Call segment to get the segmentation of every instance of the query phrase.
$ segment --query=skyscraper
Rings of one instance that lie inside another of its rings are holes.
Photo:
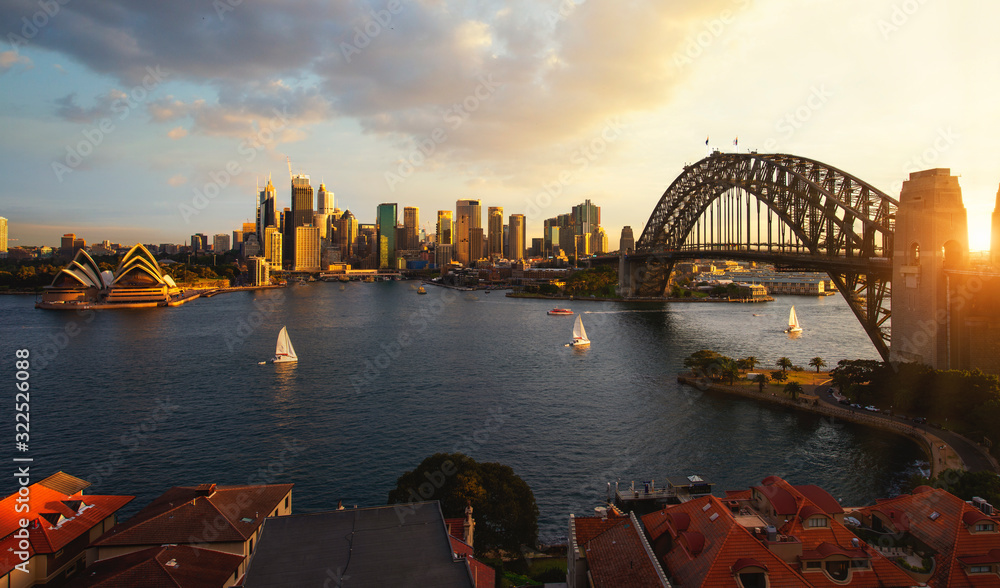
[[[321,239],[328,239],[329,218],[333,211],[333,201],[334,197],[333,193],[326,190],[325,184],[321,183],[317,193],[317,202],[316,211],[313,215],[313,225],[319,228]]]
[[[0,253],[4,253],[8,252],[8,219],[0,216]]]
[[[548,257],[553,256],[554,247],[559,248],[559,231],[558,218],[552,218],[543,220],[543,247],[541,253],[542,257]]]
[[[320,268],[320,246],[319,229],[310,225],[304,225],[295,228],[295,240],[294,271],[318,271]]]
[[[456,229],[454,237],[456,245],[456,259],[465,266],[469,266],[480,258],[482,254],[481,223],[481,200],[469,200],[457,200],[456,211],[457,216]],[[473,229],[480,229],[479,248],[474,251],[470,250]]]
[[[503,207],[488,207],[488,238],[487,255],[491,258],[500,258],[504,256],[503,221]]]
[[[341,251],[341,259],[346,260],[356,254],[355,248],[358,235],[358,223],[352,212],[347,209],[340,217],[338,221],[338,233],[339,247]]]
[[[620,239],[619,251],[626,254],[632,253],[635,249],[635,242],[632,230],[630,226],[623,226]]]
[[[234,230],[232,234],[231,249],[240,252],[243,240],[243,230]]]
[[[437,214],[436,233],[436,243],[439,245],[454,245],[454,227],[452,211],[443,210],[439,210]]]
[[[213,251],[216,253],[223,253],[230,250],[230,236],[227,234],[217,234],[213,236]]]
[[[404,234],[406,238],[403,248],[407,250],[415,250],[419,248],[419,209],[416,207],[404,207]]]
[[[379,269],[394,269],[396,265],[396,249],[397,203],[383,203],[378,206],[376,219],[378,259]]]
[[[581,235],[593,233],[596,228],[600,225],[600,207],[593,205],[588,198],[584,203],[573,207],[572,212],[575,219],[575,235]]]
[[[526,235],[525,216],[522,214],[512,214],[509,218],[509,260],[514,261],[522,260],[525,258],[526,242]]]
[[[269,177],[268,182],[264,189],[259,192],[259,198],[257,212],[257,220],[255,230],[259,240],[263,239],[263,232],[266,227],[271,225],[278,226],[279,224],[276,214],[276,191]],[[246,227],[243,232],[246,233]]]
[[[295,228],[313,224],[313,203],[314,197],[309,176],[304,174],[294,174],[291,180],[291,220],[286,215],[284,231],[285,235],[283,242],[287,245],[283,248],[286,261],[292,261],[297,252],[295,241],[297,233]]]
[[[272,225],[264,228],[263,255],[267,262],[280,268],[282,261],[282,234],[277,227]]]

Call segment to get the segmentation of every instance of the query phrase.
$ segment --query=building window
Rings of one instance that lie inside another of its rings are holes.
[[[849,571],[849,561],[832,561],[830,562],[826,562],[826,571],[831,578],[836,581],[844,581],[847,579]]]
[[[740,586],[743,588],[767,588],[768,585],[766,572],[748,572],[738,574]]]
[[[827,520],[825,517],[814,517],[809,519],[808,520],[808,526],[813,528],[818,527],[828,527]]]
[[[971,566],[968,573],[973,574],[985,573],[989,573],[992,571],[991,566]]]
[[[910,248],[909,257],[909,265],[919,265],[919,244],[913,243]]]
[[[290,501],[290,495],[286,495],[285,502],[285,507],[286,511],[289,507]]]
[[[980,523],[975,526],[975,530],[978,532],[990,532],[994,531],[995,527],[993,523]]]
[[[809,569],[821,569],[822,565],[822,562],[818,561],[810,561],[806,562],[806,568]]]

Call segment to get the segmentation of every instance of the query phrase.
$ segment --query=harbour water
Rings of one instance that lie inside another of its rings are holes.
[[[126,518],[172,485],[294,482],[295,512],[384,503],[398,476],[432,453],[460,451],[478,460],[506,463],[532,487],[540,509],[540,539],[563,540],[569,513],[588,514],[604,499],[607,485],[696,473],[716,483],[716,491],[745,488],[774,473],[796,483],[818,483],[846,505],[861,505],[894,494],[924,459],[920,449],[902,437],[848,423],[681,386],[675,382],[685,356],[706,347],[737,358],[755,354],[769,368],[781,355],[804,367],[817,355],[833,367],[840,358],[878,358],[876,353],[842,297],[779,297],[767,304],[636,304],[559,301],[582,315],[592,346],[582,349],[567,348],[574,316],[546,316],[552,302],[428,287],[428,296],[417,296],[415,282],[341,284],[317,282],[276,291],[227,294],[176,308],[78,313],[34,310],[32,297],[0,296],[1,347],[6,366],[12,366],[15,348],[31,349],[31,449],[35,480],[59,469],[94,482],[88,493],[133,494],[137,499],[121,513]],[[298,364],[256,365],[273,355],[277,332],[285,324],[300,358]],[[805,331],[795,340],[783,333],[792,303]]]

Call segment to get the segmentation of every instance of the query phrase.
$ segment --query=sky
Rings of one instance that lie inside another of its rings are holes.
[[[9,219],[11,245],[54,245],[69,231],[91,242],[187,243],[193,233],[230,233],[253,218],[257,186],[272,177],[281,207],[290,206],[289,167],[334,191],[337,206],[372,224],[379,202],[420,207],[420,225],[432,233],[437,210],[454,210],[456,200],[470,198],[527,217],[528,237],[541,237],[542,222],[588,199],[600,207],[612,250],[625,224],[639,236],[658,200],[683,167],[706,156],[709,149],[789,153],[831,164],[895,196],[911,171],[947,166],[959,177],[969,217],[971,250],[989,248],[989,222],[1000,183],[996,146],[1000,140],[1000,36],[995,33],[1000,3],[934,0],[529,0],[466,2],[443,0],[173,0],[166,2],[111,0],[5,0],[0,9],[0,215]]]

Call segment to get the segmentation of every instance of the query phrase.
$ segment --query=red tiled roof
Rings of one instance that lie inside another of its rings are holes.
[[[9,572],[21,561],[14,553],[19,541],[13,534],[19,531],[21,518],[30,520],[29,529],[30,554],[45,554],[54,553],[90,531],[133,499],[133,496],[120,496],[84,495],[80,491],[90,483],[61,472],[28,487],[28,501],[17,503],[19,496],[16,492],[0,501],[0,533],[4,538],[0,544],[0,576]],[[55,488],[75,490],[73,494],[67,495]],[[19,513],[17,504],[23,505]]]
[[[971,558],[987,556],[995,550],[1000,550],[1000,533],[973,533],[964,519],[982,520],[978,509],[944,490],[922,486],[914,490],[913,494],[901,495],[858,510],[860,514],[883,512],[889,507],[904,513],[909,522],[909,533],[934,551],[935,570],[928,584],[935,587],[966,588],[985,586],[1000,586],[1000,580],[994,575],[967,575],[961,564]],[[993,522],[1000,525],[1000,518],[992,517]]]
[[[464,524],[466,519],[462,518],[446,518],[444,521],[450,536],[463,540],[464,540]]]
[[[970,509],[966,509],[962,516],[963,523],[968,526],[973,526],[981,521],[985,521],[989,522],[993,519],[977,509],[972,508]]]
[[[577,545],[581,546],[605,531],[617,525],[629,517],[612,516],[610,512],[606,518],[598,517],[574,517]]]
[[[292,488],[292,484],[270,485],[218,486],[211,495],[205,495],[196,487],[173,487],[148,505],[127,521],[116,526],[94,542],[94,546],[151,545],[173,543],[186,543],[243,542],[253,535],[266,517],[270,515]]]
[[[764,480],[764,485],[752,487],[757,490],[771,503],[777,515],[793,515],[797,513],[798,509],[798,505],[793,494],[789,491],[790,485],[775,476],[770,476]],[[784,484],[775,483],[777,480]]]
[[[99,561],[90,566],[74,581],[65,588],[131,588],[137,586],[156,588],[217,588],[223,586],[237,571],[244,558],[240,555],[182,545],[167,545],[154,547]]]
[[[474,585],[478,588],[492,588],[495,584],[495,570],[491,567],[478,560],[474,556],[473,549],[462,540],[452,535],[449,537],[453,552],[467,561],[474,581]],[[452,519],[464,522],[464,519]]]
[[[1000,549],[991,549],[988,553],[979,555],[959,556],[958,558],[964,565],[982,565],[1000,563]]]
[[[735,572],[739,572],[739,571],[748,567],[758,567],[766,570],[767,566],[761,563],[757,560],[752,558],[739,558],[730,568]]]
[[[647,551],[639,530],[630,518],[616,518],[617,524],[609,528],[597,536],[586,542],[585,548],[589,572],[597,588],[613,588],[625,586],[636,588],[662,588],[664,584],[656,565]]]
[[[894,507],[880,503],[875,504],[877,505],[867,508],[872,512],[877,512],[882,514],[894,526],[896,531],[905,532],[909,531],[909,518],[905,512]]]
[[[793,487],[796,490],[816,506],[824,512],[831,515],[845,513],[837,500],[825,490],[818,486],[814,485],[797,485]]]
[[[799,573],[788,565],[736,521],[724,503],[714,496],[704,496],[642,517],[647,529],[658,523],[663,532],[670,532],[669,525],[663,524],[669,514],[673,518],[682,513],[689,517],[690,523],[689,532],[698,532],[704,540],[703,549],[693,557],[676,541],[677,531],[673,533],[673,546],[663,557],[664,568],[674,583],[683,586],[699,586],[707,588],[730,588],[736,585],[732,571],[746,568],[748,560],[754,560],[756,564],[768,570],[768,580],[770,588],[792,588],[806,585]],[[713,521],[712,514],[718,514]]]

